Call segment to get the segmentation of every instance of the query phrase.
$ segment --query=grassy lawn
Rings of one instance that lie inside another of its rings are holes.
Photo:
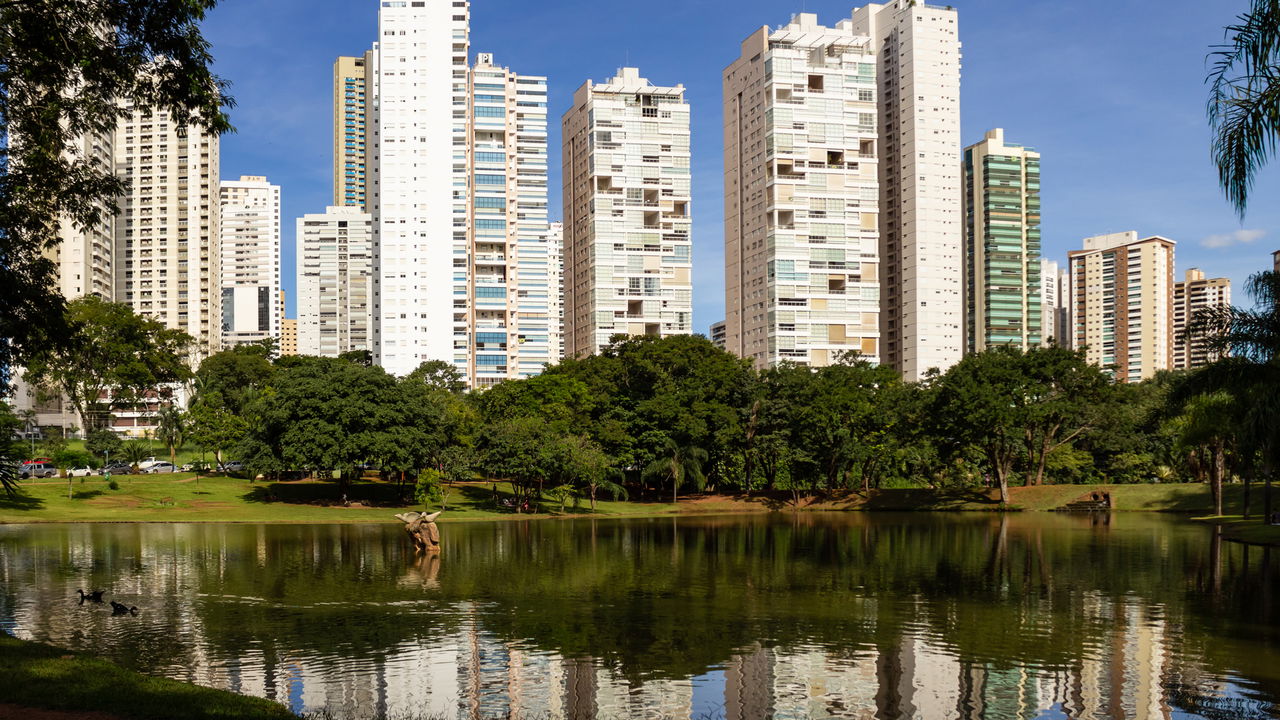
[[[1255,513],[1251,519],[1245,520],[1239,515],[1210,516],[1194,518],[1199,521],[1222,526],[1222,536],[1228,539],[1251,544],[1262,545],[1280,546],[1280,525],[1267,525],[1263,524],[1260,513]]]
[[[73,712],[94,711],[122,718],[159,719],[181,717],[185,720],[216,719],[236,719],[288,720],[296,717],[283,706],[269,701],[170,680],[145,676],[100,659],[41,644],[18,640],[0,633],[0,697],[4,702],[24,707]]]
[[[343,505],[337,483],[324,481],[257,483],[229,477],[195,477],[191,472],[168,475],[113,476],[120,488],[112,491],[101,477],[72,479],[69,499],[67,479],[24,481],[21,495],[11,498],[0,494],[0,523],[45,522],[248,522],[345,523],[394,522],[393,514],[421,507],[404,500],[395,484],[367,480],[350,486],[347,505]],[[1000,509],[995,491],[904,489],[873,491],[868,498],[856,493],[842,493],[802,499],[797,507],[786,491],[765,496],[711,495],[683,497],[677,506],[667,502],[599,502],[593,514],[586,499],[567,505],[562,514],[557,503],[544,500],[536,517],[593,515],[599,517],[648,516],[687,513],[765,512],[773,510],[843,511],[848,510],[923,511]],[[1110,493],[1116,510],[1178,512],[1202,515],[1212,510],[1208,488],[1200,484],[1170,485],[1053,485],[1011,488],[1010,508],[1028,511],[1050,511],[1097,490]],[[493,483],[478,482],[455,485],[447,499],[449,520],[526,518],[498,505]],[[1240,486],[1227,487],[1227,512],[1239,513]],[[510,497],[510,487],[505,483],[497,483],[497,497]]]

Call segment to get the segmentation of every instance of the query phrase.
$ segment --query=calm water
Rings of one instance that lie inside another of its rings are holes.
[[[811,514],[798,517],[694,518],[630,521],[442,523],[442,557],[416,561],[400,526],[108,525],[0,526],[0,627],[18,636],[97,652],[140,670],[278,700],[298,711],[328,710],[335,718],[433,713],[461,717],[980,718],[1268,718],[1280,716],[1280,553],[1215,541],[1210,528],[1147,514],[1095,519],[1060,515],[930,514]],[[108,608],[76,605],[75,589],[90,586],[141,610],[139,617],[111,617]]]

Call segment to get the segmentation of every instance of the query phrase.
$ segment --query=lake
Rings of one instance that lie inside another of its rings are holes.
[[[1274,718],[1280,713],[1280,552],[1222,542],[1209,527],[1155,514],[812,513],[635,520],[440,522],[444,549],[439,557],[416,558],[400,525],[96,525],[90,524],[0,526],[0,628],[20,637],[95,652],[136,670],[277,700],[298,712],[326,712],[335,719],[390,716],[636,718]],[[106,597],[140,608],[137,616],[112,617],[109,607],[77,604],[77,588],[107,589]]]

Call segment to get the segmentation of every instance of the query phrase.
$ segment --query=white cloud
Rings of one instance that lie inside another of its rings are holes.
[[[1231,233],[1211,235],[1201,240],[1200,246],[1211,249],[1217,249],[1252,243],[1266,236],[1266,231],[1259,229],[1240,229]]]

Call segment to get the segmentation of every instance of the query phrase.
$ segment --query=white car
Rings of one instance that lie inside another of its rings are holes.
[[[151,456],[138,464],[138,469],[143,473],[147,472],[149,468],[164,461],[159,460],[156,456]]]
[[[140,468],[141,473],[146,474],[171,473],[176,472],[177,468],[173,464],[166,461],[155,462]]]
[[[67,469],[67,473],[68,477],[88,477],[94,475],[95,471],[90,466],[78,466]]]

